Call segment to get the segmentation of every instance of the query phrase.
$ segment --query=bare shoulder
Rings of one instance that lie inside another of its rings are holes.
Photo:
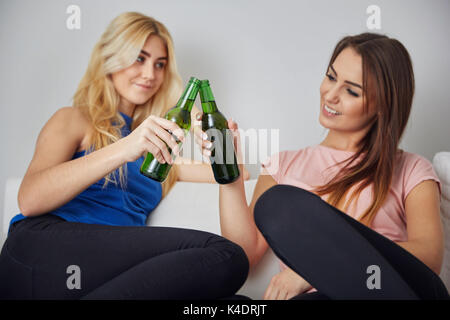
[[[427,179],[417,184],[407,195],[405,205],[407,208],[411,207],[415,208],[418,207],[423,211],[422,205],[427,202],[435,205],[439,210],[440,196],[440,192],[438,183],[432,179]]]
[[[68,106],[67,107],[63,107],[57,110],[49,121],[58,122],[60,123],[56,126],[62,128],[72,135],[78,143],[76,150],[76,152],[84,150],[88,147],[89,137],[92,130],[92,126],[90,122],[87,118],[78,107]]]
[[[52,118],[56,118],[61,121],[65,122],[65,124],[70,125],[74,127],[85,127],[90,124],[89,123],[88,119],[83,114],[79,108],[71,106],[65,106],[67,107],[62,107],[56,111],[52,117]]]
[[[51,167],[71,159],[76,151],[80,149],[89,130],[89,121],[84,117],[79,109],[72,107],[64,107],[57,110],[46,123],[41,130],[37,139],[35,151],[26,174],[26,176],[47,168]]]

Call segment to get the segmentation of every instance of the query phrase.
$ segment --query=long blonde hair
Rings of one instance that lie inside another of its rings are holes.
[[[95,151],[115,142],[122,138],[120,129],[125,125],[125,121],[119,112],[120,97],[111,80],[111,74],[131,66],[137,59],[149,35],[157,35],[162,39],[166,46],[168,58],[163,82],[157,93],[144,104],[136,106],[133,117],[132,131],[138,126],[150,115],[164,116],[168,109],[175,105],[182,90],[182,82],[177,70],[173,42],[169,32],[163,24],[152,18],[137,12],[125,12],[116,17],[109,25],[93,49],[87,70],[80,82],[73,99],[73,106],[78,107],[91,123],[93,128],[92,132],[89,137],[89,152]],[[174,166],[163,184],[163,195],[164,197],[176,181],[176,171]],[[126,164],[119,168],[119,182],[123,188],[126,184]],[[111,172],[105,178],[104,188],[109,182],[117,183],[116,172]]]

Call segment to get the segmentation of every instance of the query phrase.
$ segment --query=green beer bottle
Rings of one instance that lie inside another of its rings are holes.
[[[213,172],[216,181],[221,184],[226,184],[235,181],[239,176],[239,170],[236,159],[233,143],[233,136],[231,131],[229,130],[226,118],[224,116],[218,109],[208,80],[202,80],[200,86],[200,95],[203,112],[202,121],[202,130],[207,133],[208,139],[213,143],[213,147],[210,158]]]
[[[184,91],[177,104],[166,113],[165,119],[175,122],[180,128],[185,130],[185,135],[189,131],[191,124],[191,111],[199,89],[200,80],[194,77],[191,77]],[[172,165],[166,163],[162,164],[150,153],[147,154],[141,166],[140,171],[142,174],[156,181],[163,182],[166,178]],[[181,143],[174,134],[173,136],[179,145],[181,151]],[[168,151],[172,154],[172,149],[168,147]],[[172,155],[173,159],[176,156]]]

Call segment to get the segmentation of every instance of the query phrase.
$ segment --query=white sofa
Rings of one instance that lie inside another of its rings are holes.
[[[155,210],[151,214],[148,220],[148,225],[161,226],[170,226],[197,229],[220,234],[218,206],[218,184],[207,184],[178,182]],[[450,152],[441,152],[436,154],[433,160],[433,165],[442,183],[441,215],[446,234],[445,245],[445,255],[442,270],[440,275],[450,292]],[[279,270],[279,263],[270,248],[259,264],[251,271],[247,280],[238,293],[256,299],[261,299],[264,292],[271,279]],[[16,199],[20,182],[19,178],[10,178],[6,182],[3,218],[3,230],[1,245],[6,237],[7,228],[11,217],[19,212]],[[250,202],[256,180],[245,181],[247,201]]]

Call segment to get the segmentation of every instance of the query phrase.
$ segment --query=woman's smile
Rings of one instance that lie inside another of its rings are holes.
[[[149,90],[153,88],[153,86],[149,85],[142,84],[138,83],[134,83],[137,87],[142,89],[145,90]]]
[[[325,104],[324,104],[322,109],[325,116],[329,117],[333,117],[338,116],[343,114],[334,109],[330,107]]]

